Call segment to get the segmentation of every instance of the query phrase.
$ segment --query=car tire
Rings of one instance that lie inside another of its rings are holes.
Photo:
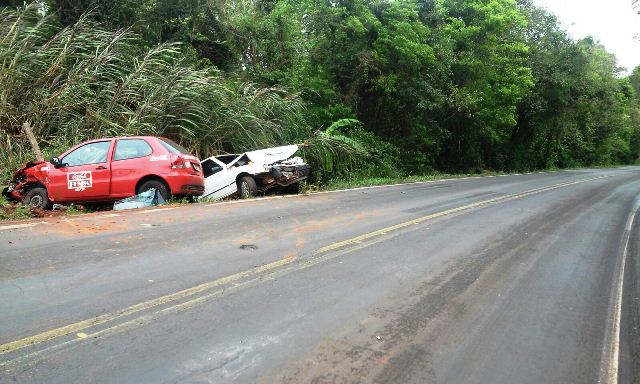
[[[237,185],[238,183],[238,194],[241,199],[245,199],[250,198],[256,196],[258,191],[256,182],[252,177],[248,176],[244,176],[238,180]]]
[[[139,194],[149,190],[153,188],[163,197],[166,202],[171,198],[171,195],[168,186],[163,182],[159,180],[150,180],[141,184],[135,193]]]
[[[30,190],[26,195],[24,199],[24,204],[32,208],[47,210],[51,210],[53,208],[53,204],[48,197],[48,193],[46,189],[41,187],[37,187]]]

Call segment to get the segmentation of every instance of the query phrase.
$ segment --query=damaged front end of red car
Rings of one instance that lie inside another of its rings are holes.
[[[26,163],[25,165],[14,173],[13,180],[9,186],[3,189],[2,194],[8,201],[15,202],[22,202],[29,190],[37,186],[42,186],[43,184],[41,180],[37,176],[38,172],[36,167],[44,163],[44,162],[35,161]]]

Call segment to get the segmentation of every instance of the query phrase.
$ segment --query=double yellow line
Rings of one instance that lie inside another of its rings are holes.
[[[435,219],[460,213],[557,189],[611,177],[607,175],[558,184],[494,198],[438,212],[368,233],[321,248],[312,253],[312,258],[302,261],[295,258],[286,258],[227,276],[173,293],[130,306],[126,308],[57,328],[15,341],[0,345],[0,356],[25,348],[41,344],[59,338],[121,319],[125,321],[87,335],[82,334],[82,338],[75,338],[8,361],[0,362],[0,366],[6,366],[14,362],[19,362],[85,339],[93,339],[145,324],[164,314],[186,309],[207,301],[223,293],[222,288],[231,284],[237,289],[254,284],[262,280],[304,269],[385,240],[392,233]],[[168,304],[172,305],[158,310],[151,315],[141,315],[128,320],[124,319],[135,314]],[[180,301],[208,291],[212,292],[182,302]],[[298,265],[290,265],[296,261]]]

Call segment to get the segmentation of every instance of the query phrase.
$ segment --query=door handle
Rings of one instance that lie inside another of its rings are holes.
[[[100,166],[96,167],[96,170],[105,170],[109,169],[105,166]]]

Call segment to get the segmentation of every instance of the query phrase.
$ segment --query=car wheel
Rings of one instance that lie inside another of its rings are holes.
[[[165,183],[161,181],[157,180],[149,180],[140,185],[136,193],[139,194],[147,191],[153,188],[163,197],[165,201],[169,200],[171,196],[169,189]]]
[[[51,210],[53,207],[53,203],[49,199],[47,190],[44,188],[38,187],[30,190],[26,195],[24,199],[24,204],[32,208],[36,208],[46,210]]]
[[[239,195],[241,199],[246,199],[257,195],[257,186],[255,181],[252,177],[248,176],[243,176],[245,177],[240,178],[238,182],[238,187]]]

